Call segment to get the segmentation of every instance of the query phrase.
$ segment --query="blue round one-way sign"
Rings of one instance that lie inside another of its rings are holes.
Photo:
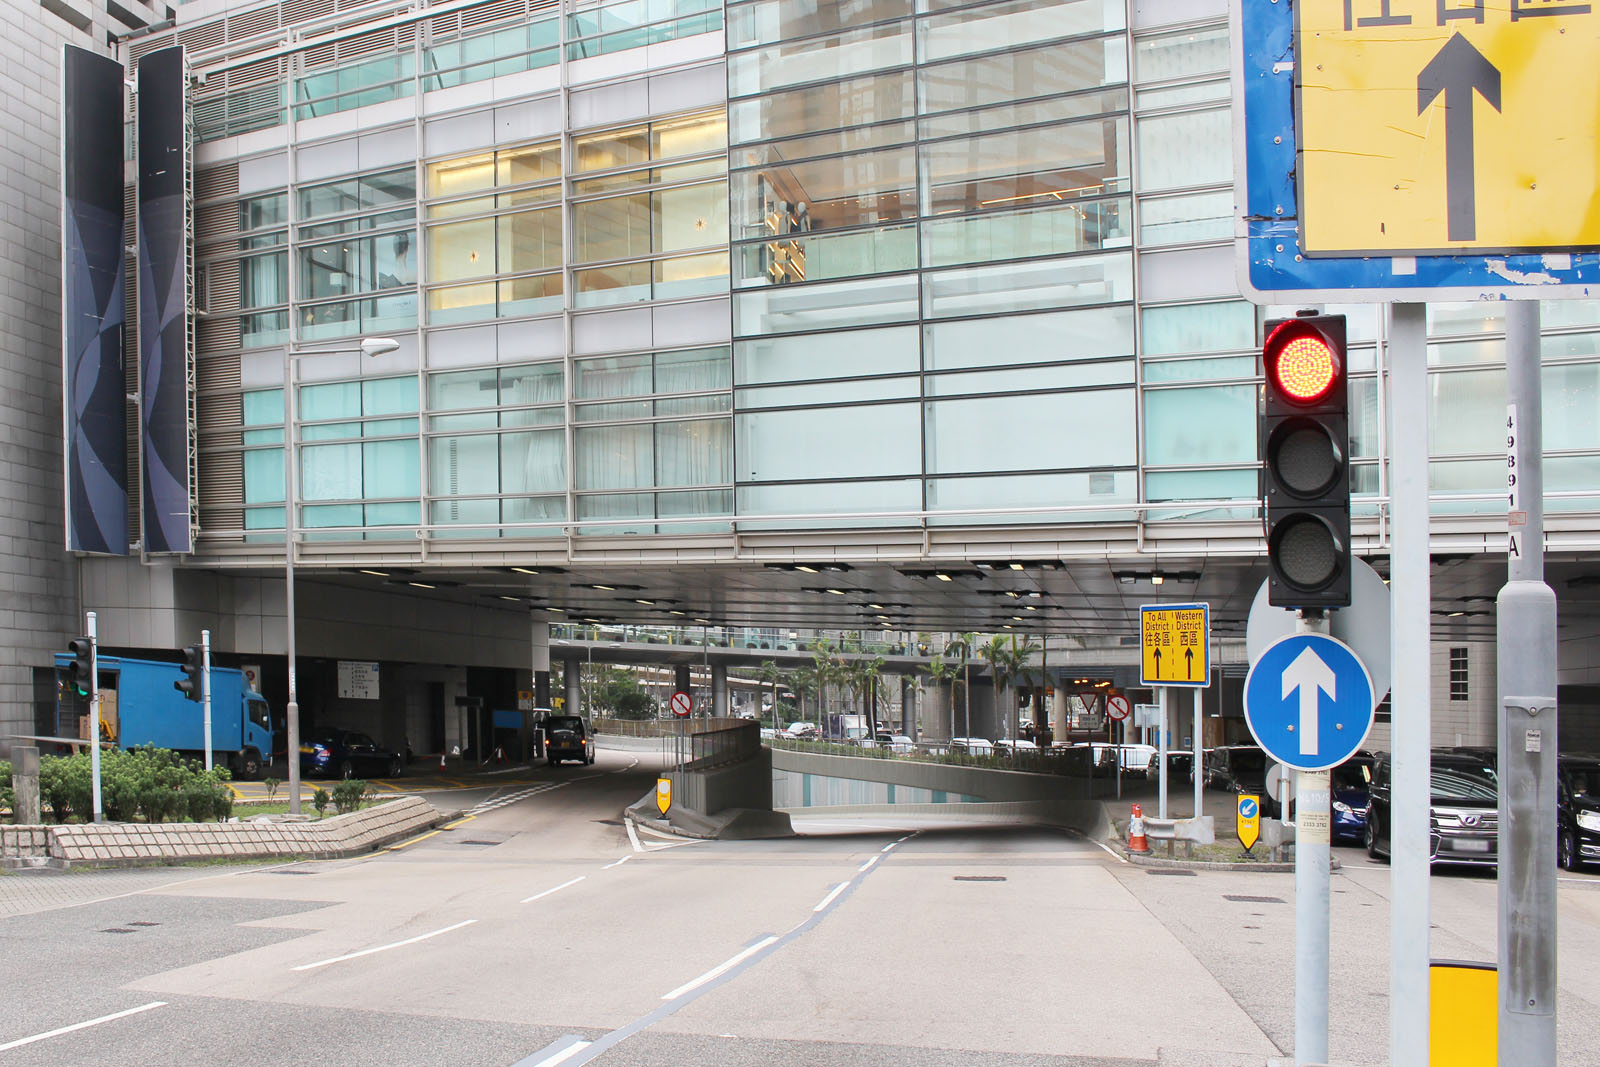
[[[1373,723],[1372,682],[1362,661],[1351,648],[1337,639],[1318,633],[1299,633],[1284,637],[1270,645],[1252,665],[1244,689],[1246,723],[1258,743],[1270,756],[1289,767],[1304,770],[1324,770],[1345,761],[1361,747]]]

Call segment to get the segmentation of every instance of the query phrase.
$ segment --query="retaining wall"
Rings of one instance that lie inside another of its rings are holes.
[[[0,866],[15,868],[153,865],[220,858],[244,859],[289,856],[323,859],[358,855],[403,838],[450,818],[419,797],[401,797],[350,813],[313,821],[248,821],[217,823],[111,823],[28,826],[0,826]]]

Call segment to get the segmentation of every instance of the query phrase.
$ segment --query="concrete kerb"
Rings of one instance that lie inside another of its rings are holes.
[[[10,869],[156,866],[209,860],[298,857],[310,859],[336,859],[365,854],[457,817],[438,811],[420,797],[398,797],[361,810],[317,821],[133,824],[114,823],[0,827],[0,865]]]

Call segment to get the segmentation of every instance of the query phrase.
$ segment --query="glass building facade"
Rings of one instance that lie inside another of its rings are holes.
[[[318,544],[387,542],[394,553],[470,552],[474,543],[550,545],[571,537],[706,537],[743,531],[1029,529],[1103,553],[1108,525],[1143,543],[1212,541],[1258,552],[1256,421],[1259,323],[1294,308],[1259,309],[1238,297],[1232,252],[1232,129],[1225,3],[1114,0],[727,0],[528,0],[351,6],[327,0],[265,4],[196,0],[179,8],[178,29],[124,44],[128,60],[177,40],[190,50],[197,135],[201,557],[283,537],[286,361],[299,364],[297,526]],[[1434,511],[1467,533],[1503,523],[1504,322],[1494,304],[1432,305],[1429,322]],[[1545,304],[1545,440],[1550,511],[1594,511],[1600,478],[1600,303]],[[1349,305],[1351,409],[1358,542],[1384,543],[1387,484],[1384,327],[1377,306]],[[363,336],[396,337],[401,351],[363,364],[350,354]]]

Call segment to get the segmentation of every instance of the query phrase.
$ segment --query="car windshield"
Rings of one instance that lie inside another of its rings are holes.
[[[1347,763],[1334,768],[1332,774],[1332,787],[1337,790],[1342,789],[1367,789],[1371,784],[1371,765],[1366,762],[1353,764]]]
[[[1451,763],[1442,765],[1435,763],[1432,768],[1432,793],[1436,799],[1444,801],[1458,800],[1483,801],[1496,801],[1498,797],[1498,779],[1494,768],[1482,763]]]
[[[1232,770],[1236,773],[1264,773],[1267,761],[1265,752],[1259,749],[1239,749],[1231,752],[1228,758]]]
[[[553,731],[558,730],[568,730],[576,732],[582,732],[582,720],[576,716],[558,716],[548,719],[548,728]]]
[[[1571,766],[1568,772],[1573,796],[1600,796],[1600,763]]]

